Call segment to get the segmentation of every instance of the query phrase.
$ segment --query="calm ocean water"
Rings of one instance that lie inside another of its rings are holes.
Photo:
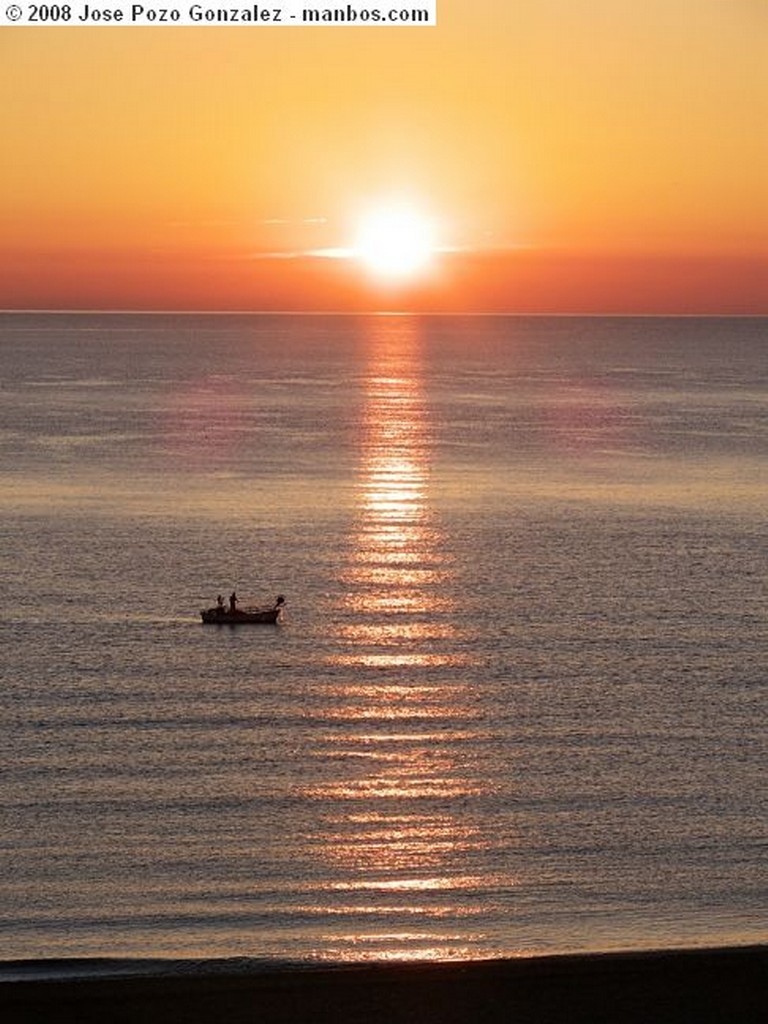
[[[282,960],[451,958],[766,941],[768,573],[768,322],[755,319],[19,315],[0,316],[0,571],[2,598],[0,958],[244,956]],[[202,627],[198,611],[235,587],[243,600],[286,594],[288,610],[280,627]]]

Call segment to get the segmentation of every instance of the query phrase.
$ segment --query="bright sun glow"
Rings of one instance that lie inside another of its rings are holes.
[[[378,276],[392,279],[412,277],[425,269],[431,260],[435,245],[433,227],[429,220],[415,209],[400,204],[379,208],[365,216],[360,223],[354,253],[371,272]]]

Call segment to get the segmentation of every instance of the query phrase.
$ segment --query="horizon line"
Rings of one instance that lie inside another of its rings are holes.
[[[316,310],[264,309],[150,309],[94,308],[44,308],[0,308],[0,315],[91,315],[184,316],[345,316],[480,317],[621,318],[656,318],[759,319],[768,318],[768,309],[764,312],[667,312],[615,311],[590,312],[562,311],[558,312],[538,311],[466,311],[444,310]]]

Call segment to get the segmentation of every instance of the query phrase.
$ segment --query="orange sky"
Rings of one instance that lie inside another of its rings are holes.
[[[0,35],[0,109],[4,154],[0,166],[0,308],[355,309],[407,308],[561,312],[768,312],[768,4],[759,0],[439,0],[437,28],[190,28],[4,29]],[[319,249],[350,246],[360,214],[391,197],[406,197],[434,220],[441,248],[427,277],[393,286],[371,281],[355,261],[312,256]]]

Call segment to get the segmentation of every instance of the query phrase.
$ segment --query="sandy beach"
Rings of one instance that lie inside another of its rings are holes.
[[[256,1021],[266,1024],[331,1021],[341,1024],[396,1024],[400,1022],[491,1022],[595,1024],[681,1024],[750,1024],[765,1020],[768,1006],[768,946],[698,950],[546,957],[476,962],[360,965],[308,968],[254,969],[218,962],[146,974],[121,975],[119,964],[102,963],[96,977],[83,977],[86,967],[75,976],[40,979],[37,965],[26,965],[20,973],[30,976],[0,984],[0,1015],[4,1022],[111,1022],[156,1021],[168,1024],[225,1021],[229,1024]]]

